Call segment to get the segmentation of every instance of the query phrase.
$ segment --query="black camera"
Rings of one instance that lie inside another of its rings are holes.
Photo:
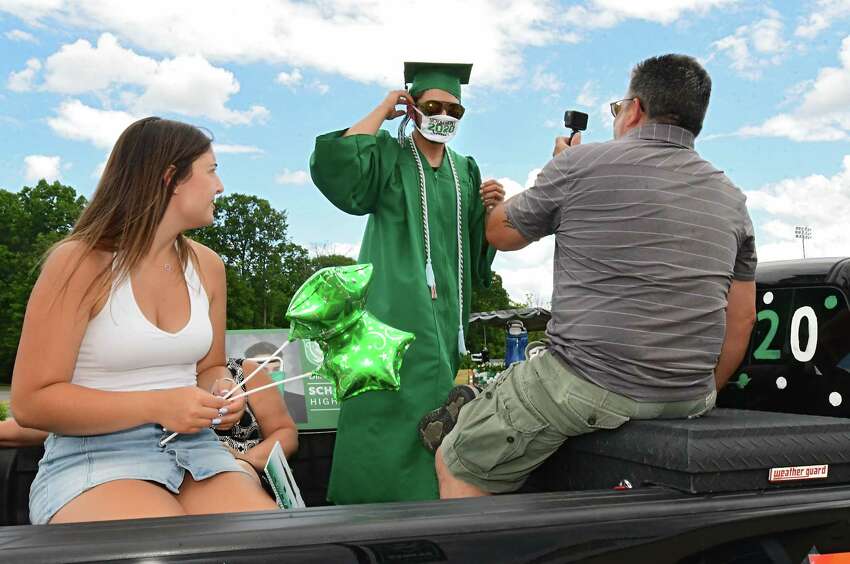
[[[586,130],[588,121],[588,114],[577,111],[567,110],[564,115],[564,123],[566,128],[571,129],[573,135],[577,132]]]
[[[567,110],[564,115],[564,121],[565,127],[571,130],[571,132],[568,143],[572,144],[573,137],[577,132],[586,130],[588,121],[588,114],[582,112],[571,110]]]

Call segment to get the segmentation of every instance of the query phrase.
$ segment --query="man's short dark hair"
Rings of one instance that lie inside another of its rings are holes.
[[[711,80],[707,72],[693,57],[675,54],[670,54],[647,59],[636,65],[632,72],[629,90],[629,96],[639,97],[648,118],[652,122],[676,125],[689,130],[696,136],[700,133],[708,106],[711,90]]]
[[[276,351],[278,347],[271,343],[264,341],[259,341],[245,350],[245,357],[248,358],[258,357],[270,355]]]

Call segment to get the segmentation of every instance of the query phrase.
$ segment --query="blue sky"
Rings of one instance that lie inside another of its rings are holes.
[[[329,205],[309,180],[308,161],[316,135],[351,125],[380,102],[390,88],[400,87],[404,59],[473,62],[472,85],[463,93],[467,112],[452,148],[475,156],[485,176],[502,179],[511,194],[526,187],[549,158],[554,136],[563,133],[562,116],[565,109],[579,109],[591,114],[585,141],[606,141],[612,136],[606,103],[624,95],[631,66],[645,57],[670,52],[688,53],[703,61],[713,80],[712,103],[696,148],[747,192],[762,260],[799,257],[800,245],[793,238],[793,225],[813,225],[815,238],[806,245],[809,256],[850,255],[850,237],[845,226],[850,207],[850,0],[811,0],[800,2],[749,2],[726,0],[531,2],[523,1],[415,2],[328,0],[321,2],[112,2],[105,0],[0,0],[0,187],[15,191],[41,177],[58,178],[89,196],[113,141],[128,122],[145,115],[161,115],[205,126],[214,133],[225,190],[260,195],[288,212],[291,237],[309,248],[356,252],[365,219],[346,216]],[[552,239],[538,242],[522,252],[501,255],[495,264],[513,297],[543,304],[550,300]]]

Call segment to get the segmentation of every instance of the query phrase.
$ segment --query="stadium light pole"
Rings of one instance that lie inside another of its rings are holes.
[[[795,238],[801,239],[802,243],[803,258],[806,259],[805,246],[805,240],[812,238],[812,228],[808,226],[795,226]]]

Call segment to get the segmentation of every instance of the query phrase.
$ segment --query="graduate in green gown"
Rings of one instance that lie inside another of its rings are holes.
[[[441,404],[452,387],[464,347],[462,338],[467,327],[473,284],[488,287],[495,250],[485,241],[485,211],[505,198],[503,187],[493,179],[482,184],[479,169],[473,158],[457,154],[446,145],[456,132],[464,111],[461,102],[461,84],[467,84],[472,65],[405,63],[405,82],[411,88],[390,92],[383,102],[352,128],[318,136],[310,165],[314,183],[337,208],[349,214],[369,215],[359,258],[360,263],[372,263],[375,269],[366,308],[386,324],[416,334],[416,340],[406,354],[402,365],[400,391],[372,391],[348,400],[341,406],[328,498],[336,504],[435,499],[439,498],[433,456],[420,444],[417,425],[423,415]],[[385,120],[406,116],[396,138],[380,128]],[[414,133],[407,138],[404,132],[408,120],[415,122]]]

